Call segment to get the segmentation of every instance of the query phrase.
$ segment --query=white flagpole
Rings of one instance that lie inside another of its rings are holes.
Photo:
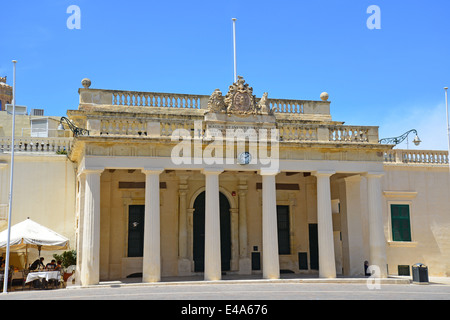
[[[237,75],[236,58],[236,20],[237,20],[236,18],[232,18],[233,22],[233,39],[234,57],[234,82],[238,81],[237,80]]]
[[[448,87],[444,87],[445,93],[446,108],[447,124],[448,143],[448,151],[449,167],[450,165],[450,132],[449,117],[448,100],[447,91]]]
[[[4,274],[3,293],[7,293],[8,280],[9,276],[10,245],[11,222],[12,210],[12,205],[13,183],[14,161],[15,125],[15,114],[16,96],[15,92],[16,88],[16,65],[17,61],[12,59],[13,65],[13,105],[12,128],[11,151],[11,164],[10,181],[9,204],[8,227],[7,238],[7,242],[6,257]]]

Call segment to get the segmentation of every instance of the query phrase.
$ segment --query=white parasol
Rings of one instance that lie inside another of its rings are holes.
[[[29,218],[11,227],[10,240],[10,245],[11,249],[16,250],[32,248],[38,248],[40,257],[40,250],[65,250],[69,248],[69,239],[44,226],[43,226]],[[0,247],[7,247],[7,230],[0,233]]]

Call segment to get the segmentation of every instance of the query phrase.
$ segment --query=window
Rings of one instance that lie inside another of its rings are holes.
[[[411,241],[410,213],[410,206],[407,204],[391,204],[391,215],[392,237],[392,241]]]
[[[410,269],[409,265],[398,265],[398,275],[401,276],[410,276]]]
[[[31,137],[48,137],[48,119],[32,119],[31,122]]]
[[[278,244],[279,254],[290,254],[290,234],[289,211],[289,206],[285,205],[277,205],[277,215],[278,237]]]

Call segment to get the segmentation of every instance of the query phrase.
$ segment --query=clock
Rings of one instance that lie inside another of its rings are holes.
[[[239,154],[237,159],[239,164],[244,165],[246,165],[250,163],[252,159],[252,157],[250,153],[248,152],[243,152]]]

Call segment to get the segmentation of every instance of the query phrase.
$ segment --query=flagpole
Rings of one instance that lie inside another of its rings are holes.
[[[448,87],[444,87],[445,93],[446,111],[447,121],[447,125],[448,143],[448,157],[449,167],[450,165],[450,132],[449,117],[448,100],[447,91]]]
[[[13,184],[14,162],[14,155],[15,119],[16,93],[15,95],[16,85],[16,65],[17,61],[12,59],[13,65],[13,106],[12,127],[11,150],[11,164],[10,181],[9,204],[8,227],[7,238],[6,257],[4,274],[3,289],[3,294],[7,293],[8,280],[9,276],[10,245],[11,222],[12,210],[12,204]]]
[[[234,59],[234,82],[238,81],[237,80],[237,75],[236,58],[236,20],[237,20],[236,18],[232,18],[233,24],[233,41]]]

